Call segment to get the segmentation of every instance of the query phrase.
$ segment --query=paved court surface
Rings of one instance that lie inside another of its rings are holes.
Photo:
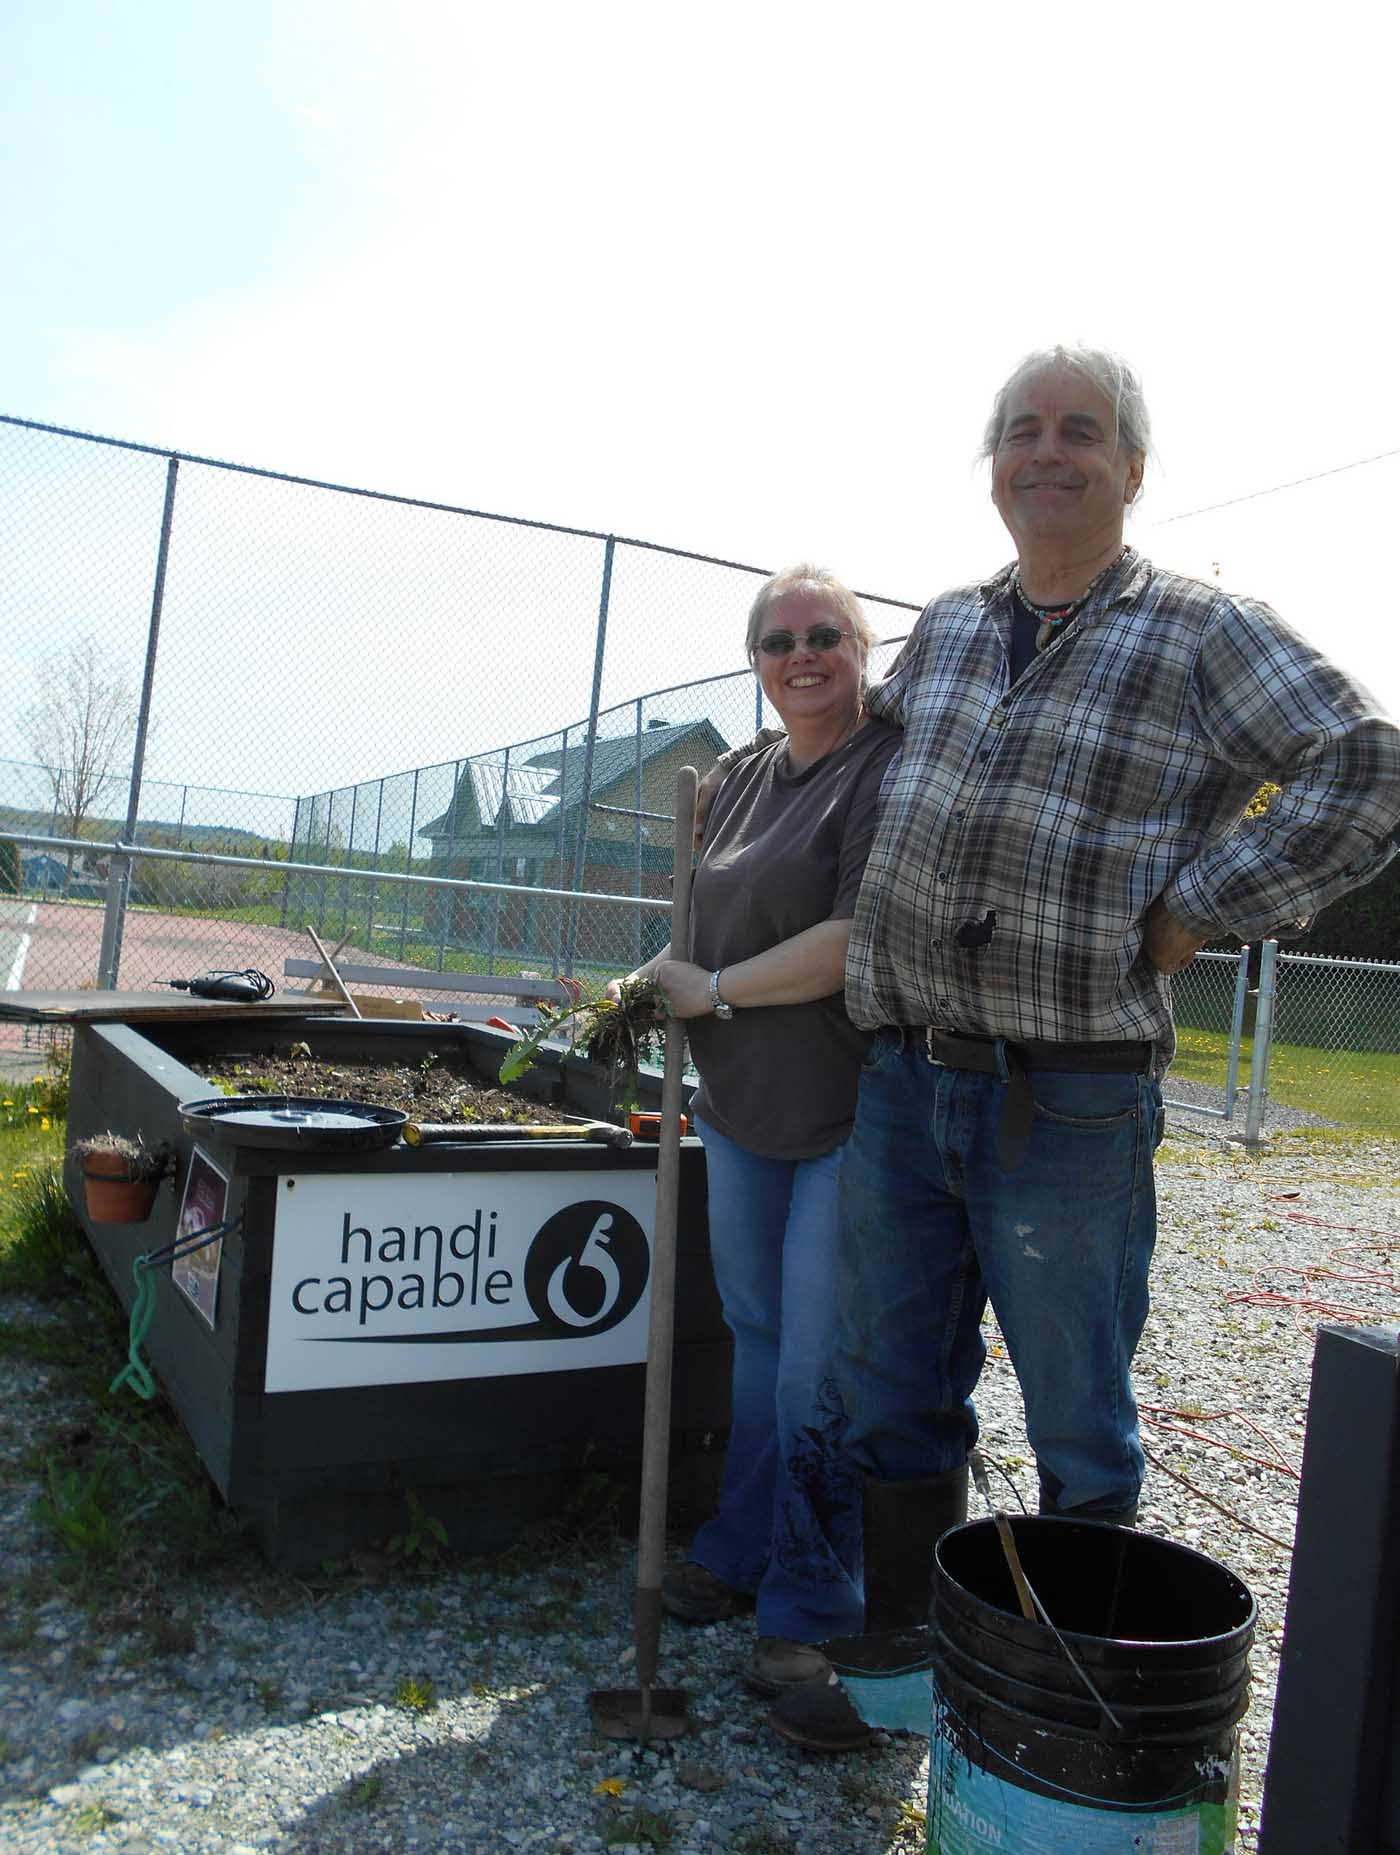
[[[122,988],[145,989],[175,978],[190,978],[210,969],[239,970],[254,966],[266,972],[281,991],[286,983],[303,990],[306,981],[283,981],[282,966],[287,957],[312,958],[316,953],[306,934],[297,929],[130,909],[126,915],[118,979]],[[0,900],[0,990],[68,990],[96,984],[101,945],[103,909],[100,904]],[[376,959],[389,972],[422,970]],[[331,924],[322,937],[331,947],[338,937]],[[356,950],[356,963],[365,963],[366,955]]]

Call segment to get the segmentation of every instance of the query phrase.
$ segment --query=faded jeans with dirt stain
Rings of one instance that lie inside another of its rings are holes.
[[[861,1471],[891,1481],[938,1475],[963,1463],[979,1432],[972,1396],[987,1353],[979,1322],[990,1298],[1024,1397],[1027,1434],[1038,1464],[1043,1511],[1115,1514],[1134,1507],[1145,1468],[1129,1368],[1145,1322],[1156,1221],[1153,1154],[1163,1132],[1160,1088],[1146,1075],[1040,1071],[1029,1075],[1036,1111],[1024,1159],[1009,1175],[998,1165],[998,1129],[1007,1085],[1003,1078],[930,1064],[920,1040],[883,1032],[875,1038],[862,1073],[856,1121],[843,1158],[837,1379],[848,1422],[846,1445]]]

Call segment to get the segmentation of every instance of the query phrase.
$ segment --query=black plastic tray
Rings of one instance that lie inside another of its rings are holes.
[[[184,1129],[195,1136],[213,1137],[238,1146],[319,1153],[376,1151],[394,1145],[409,1117],[404,1112],[373,1104],[315,1097],[257,1094],[190,1101],[180,1104],[179,1111]]]

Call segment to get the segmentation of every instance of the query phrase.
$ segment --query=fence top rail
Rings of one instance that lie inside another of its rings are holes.
[[[265,467],[222,460],[167,447],[152,445],[0,413],[0,424],[84,442],[339,494],[583,539],[617,544],[767,578],[774,570],[656,542],[474,508],[289,473]],[[916,612],[922,608],[917,604],[863,591],[857,597]]]
[[[301,795],[285,795],[299,805],[327,801],[362,788],[453,769],[455,778],[462,767],[474,763],[495,761],[524,747],[532,747],[581,733],[580,752],[586,747],[590,719],[584,715],[543,735],[534,735],[456,758],[421,765]],[[752,671],[740,667],[628,697],[599,711],[599,723],[675,694],[704,688],[713,684],[738,680],[751,681]],[[594,734],[597,745],[637,738],[637,726],[632,725],[616,734]],[[877,640],[878,645],[902,643],[908,634]]]
[[[657,912],[670,912],[671,899],[553,888],[526,884],[495,883],[471,879],[385,871],[354,864],[328,865],[159,848],[127,843],[53,837],[29,833],[0,831],[0,841],[93,855],[119,856],[134,861],[161,861],[252,870],[265,875],[280,872],[331,878],[341,882],[359,877],[377,884],[425,885],[432,888],[599,903],[604,902]]]
[[[1375,972],[1400,974],[1400,963],[1377,961],[1358,956],[1306,954],[1291,954],[1280,951],[1279,962],[1294,965],[1304,965],[1355,968]]]
[[[227,797],[269,799],[290,804],[299,803],[299,794],[214,786],[202,782],[162,777],[145,777],[142,784],[157,787],[182,788]],[[0,757],[0,767],[22,768],[50,776],[68,769],[39,762]]]

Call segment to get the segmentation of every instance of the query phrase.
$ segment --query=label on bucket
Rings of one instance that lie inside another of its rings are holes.
[[[1226,1804],[1197,1802],[1184,1807],[1108,1808],[1092,1799],[1056,1798],[1032,1792],[973,1763],[965,1750],[953,1745],[936,1712],[931,1744],[926,1855],[1159,1855],[1230,1855],[1235,1846],[1236,1809],[1233,1798]]]

